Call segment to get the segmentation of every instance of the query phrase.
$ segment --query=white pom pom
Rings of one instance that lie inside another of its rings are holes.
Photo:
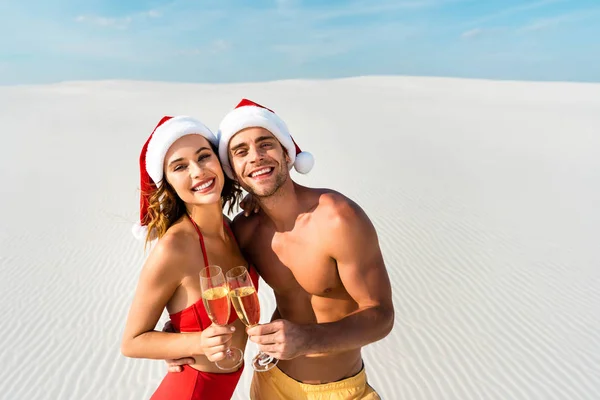
[[[147,226],[143,226],[138,222],[134,224],[132,228],[132,232],[135,238],[142,241],[146,239],[147,234],[148,230]]]
[[[302,174],[306,174],[310,172],[314,165],[315,160],[311,153],[303,151],[297,154],[295,159],[294,166],[297,171]]]

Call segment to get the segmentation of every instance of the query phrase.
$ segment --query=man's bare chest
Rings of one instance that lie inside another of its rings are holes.
[[[341,285],[336,263],[326,252],[315,237],[308,237],[267,235],[256,241],[248,253],[263,279],[277,293],[283,293],[301,290],[312,295],[325,296]]]

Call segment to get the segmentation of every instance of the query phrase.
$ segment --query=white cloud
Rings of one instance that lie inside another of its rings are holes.
[[[199,48],[194,48],[190,49],[185,49],[179,50],[175,53],[178,55],[183,56],[198,56],[204,54],[204,51]]]
[[[431,7],[443,4],[445,2],[438,0],[416,0],[412,1],[405,1],[385,2],[381,3],[375,2],[355,2],[343,7],[328,9],[330,10],[321,10],[317,13],[315,13],[314,18],[322,20],[333,19],[342,17],[346,17],[366,15],[373,15],[396,11],[404,9],[415,9]]]
[[[471,39],[479,37],[484,34],[484,30],[480,28],[476,28],[464,32],[461,34],[461,38],[466,39]]]
[[[79,15],[81,16],[76,17],[74,21],[81,23],[88,23],[95,26],[103,27],[107,27],[119,29],[127,29],[132,21],[132,17],[116,18],[111,18],[99,16]]]
[[[162,16],[162,14],[160,11],[156,10],[150,10],[143,14],[151,18],[158,18]]]
[[[531,23],[519,29],[520,32],[527,32],[538,31],[546,29],[560,24],[564,20],[560,18],[549,18],[547,19],[541,19]]]
[[[334,56],[346,53],[351,50],[351,46],[344,46],[339,44],[335,46],[325,46],[314,44],[282,44],[273,46],[272,49],[277,52],[284,54],[289,60],[295,63],[302,64],[314,59],[325,58]]]
[[[276,4],[278,8],[287,8],[296,6],[299,4],[299,0],[276,0]]]
[[[222,39],[219,39],[214,41],[211,45],[212,51],[215,53],[223,52],[227,51],[232,47],[231,43],[227,41]]]
[[[468,40],[473,40],[498,34],[507,32],[509,30],[504,27],[496,27],[494,28],[477,28],[465,31],[460,35],[461,39]]]
[[[475,26],[480,25],[485,22],[487,22],[501,18],[514,15],[519,14],[523,12],[545,7],[554,4],[565,2],[567,0],[542,0],[538,1],[505,8],[484,16],[468,22],[465,25]]]
[[[192,57],[206,55],[214,55],[220,53],[226,52],[232,48],[232,44],[228,41],[221,39],[217,39],[207,45],[193,48],[177,50],[176,55]]]
[[[573,12],[567,13],[553,17],[537,19],[522,27],[518,31],[523,33],[539,31],[555,27],[565,23],[575,22],[600,16],[600,8],[592,9],[580,10]]]
[[[74,21],[81,23],[87,23],[94,26],[119,29],[127,29],[131,24],[135,20],[150,18],[160,18],[163,14],[155,9],[119,18],[113,17],[107,17],[96,15],[81,15],[76,17]]]

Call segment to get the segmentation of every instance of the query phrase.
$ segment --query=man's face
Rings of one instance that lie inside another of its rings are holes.
[[[263,128],[256,127],[245,129],[237,133],[229,142],[228,151],[231,166],[238,181],[245,190],[258,197],[270,197],[285,183],[289,176],[288,164],[290,160],[282,145],[269,131]]]

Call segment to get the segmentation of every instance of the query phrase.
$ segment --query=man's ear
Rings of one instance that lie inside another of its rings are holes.
[[[284,150],[286,163],[286,164],[290,165],[289,164],[291,161],[291,159],[287,150]]]

